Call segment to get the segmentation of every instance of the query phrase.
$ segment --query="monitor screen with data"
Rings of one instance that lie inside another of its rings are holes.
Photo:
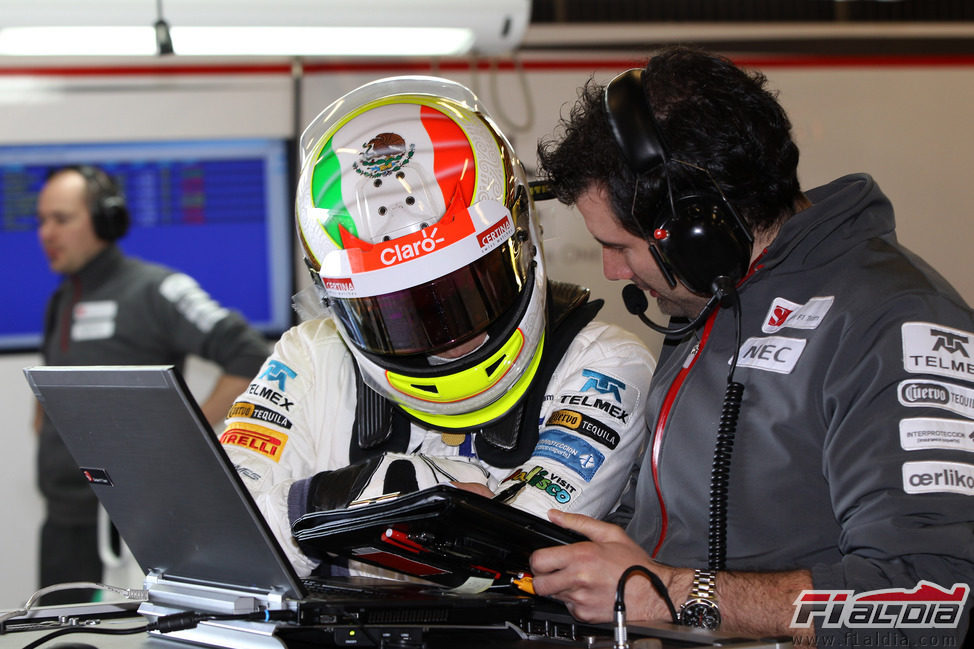
[[[40,344],[46,300],[62,279],[50,270],[37,238],[36,198],[50,170],[69,164],[91,164],[102,168],[121,186],[131,218],[131,229],[118,243],[126,254],[165,265],[193,276],[218,303],[242,313],[252,325],[269,336],[278,334],[291,325],[290,297],[293,291],[293,253],[291,143],[283,139],[223,139],[0,146],[0,253],[6,275],[0,285],[4,315],[0,320],[0,351],[35,350]]]

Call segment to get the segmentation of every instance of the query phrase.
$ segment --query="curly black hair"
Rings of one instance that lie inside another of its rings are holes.
[[[768,90],[766,77],[759,72],[742,70],[727,58],[690,47],[676,46],[663,49],[649,60],[642,74],[643,87],[671,159],[667,169],[674,194],[707,191],[712,179],[755,233],[767,231],[793,212],[802,192],[797,177],[799,151],[791,137],[791,124],[775,93]],[[659,166],[638,176],[630,169],[611,132],[603,101],[604,87],[589,78],[568,116],[560,120],[561,137],[543,138],[538,145],[541,176],[547,180],[561,203],[572,204],[591,186],[605,186],[620,224],[638,237],[654,228],[641,227],[635,218],[651,226],[660,209],[668,209],[663,170]],[[707,169],[704,174],[692,167]]]

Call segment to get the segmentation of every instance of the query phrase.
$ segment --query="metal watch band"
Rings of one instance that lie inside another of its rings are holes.
[[[702,570],[698,569],[694,571],[692,584],[688,599],[705,599],[716,603],[716,583],[717,573],[714,571]]]

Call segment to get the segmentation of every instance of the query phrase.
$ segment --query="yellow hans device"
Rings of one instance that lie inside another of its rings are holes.
[[[417,398],[441,403],[464,399],[472,395],[488,389],[501,378],[515,361],[523,346],[523,338],[519,329],[500,350],[478,365],[464,371],[432,379],[416,379],[388,372],[387,376],[391,385],[404,393]],[[480,409],[471,412],[451,415],[429,413],[402,406],[405,411],[417,419],[437,427],[454,429],[478,427],[505,414],[517,403],[530,386],[539,366],[544,346],[544,333],[529,365],[516,382],[497,400]]]

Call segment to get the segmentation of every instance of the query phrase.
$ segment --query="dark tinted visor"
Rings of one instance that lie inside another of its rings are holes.
[[[520,248],[510,240],[467,266],[422,285],[382,295],[349,299],[331,298],[331,305],[351,341],[366,352],[391,355],[433,354],[447,350],[472,338],[483,331],[516,303],[525,283],[527,263],[522,258],[530,257],[514,247]]]

